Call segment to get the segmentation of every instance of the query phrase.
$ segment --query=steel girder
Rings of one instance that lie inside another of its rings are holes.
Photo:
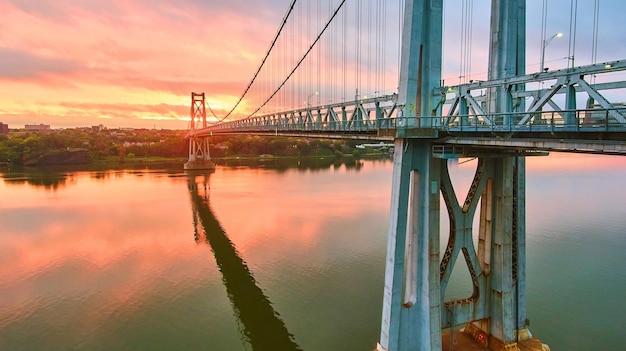
[[[467,84],[440,88],[432,93],[444,103],[444,126],[451,128],[461,125],[468,126],[472,124],[490,127],[497,125],[506,126],[498,117],[505,113],[514,114],[514,118],[510,119],[509,125],[520,126],[540,126],[542,117],[545,125],[547,119],[558,125],[576,125],[576,120],[567,120],[567,115],[577,115],[582,111],[587,118],[601,119],[607,114],[609,124],[626,125],[626,111],[621,107],[626,101],[613,101],[603,92],[616,89],[626,89],[626,83],[613,73],[626,70],[626,61],[620,60],[605,63],[572,68],[490,80],[471,82]],[[507,99],[513,102],[511,111],[490,111],[487,106],[487,98],[489,91],[500,90],[505,92]],[[583,106],[576,106],[576,93],[586,93],[588,102]],[[513,87],[523,87],[533,83],[540,86],[544,84],[550,87],[545,89],[513,89]],[[566,94],[564,101],[555,101],[555,97],[561,94]],[[528,109],[524,109],[523,100],[531,98]],[[601,83],[589,83],[588,78],[601,81]],[[587,123],[584,119],[577,123]]]

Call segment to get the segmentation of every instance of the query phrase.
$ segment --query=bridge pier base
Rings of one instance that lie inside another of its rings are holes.
[[[211,161],[209,150],[209,143],[208,138],[201,138],[189,137],[189,157],[188,162],[184,164],[184,170],[200,170],[215,169],[215,163]]]
[[[431,141],[415,139],[396,139],[391,202],[380,343],[376,346],[379,351],[432,350],[451,350],[452,341],[443,343],[442,333],[455,333],[456,327],[461,327],[465,342],[454,345],[454,350],[519,351],[544,351],[549,349],[529,333],[526,315],[525,266],[525,158],[504,155],[496,153],[480,155],[475,175],[464,202],[458,201],[449,173],[446,158],[433,157],[433,145]],[[459,257],[464,257],[473,286],[471,296],[446,302],[445,295],[453,267]],[[441,254],[440,249],[440,198],[444,199],[450,223],[448,243]],[[476,239],[473,230],[473,220],[480,204],[480,224]]]

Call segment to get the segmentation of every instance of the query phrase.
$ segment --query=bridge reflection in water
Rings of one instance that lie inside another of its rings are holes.
[[[278,313],[274,310],[270,301],[259,286],[246,264],[239,254],[210,208],[209,199],[209,186],[208,181],[211,173],[201,173],[189,172],[188,177],[188,186],[191,198],[195,231],[194,236],[197,243],[205,242],[209,244],[213,252],[218,266],[223,276],[223,281],[236,316],[243,326],[244,340],[250,344],[255,351],[275,350],[288,351],[302,350],[296,343]]]

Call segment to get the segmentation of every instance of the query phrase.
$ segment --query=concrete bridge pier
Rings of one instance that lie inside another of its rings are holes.
[[[480,156],[475,175],[465,200],[460,204],[450,178],[446,158],[440,155],[434,156],[432,141],[415,139],[396,139],[395,151],[381,333],[378,351],[431,350],[477,350],[510,351],[514,350],[543,351],[550,349],[530,334],[526,312],[525,273],[525,157],[503,156],[497,153]],[[448,301],[444,298],[454,265],[459,257],[464,257],[474,287],[470,297]],[[444,250],[440,253],[440,207],[442,197],[447,209],[450,225],[448,242]],[[473,232],[473,220],[478,210],[480,221],[476,250]],[[450,337],[457,329],[462,329],[458,336]]]
[[[184,164],[184,170],[198,170],[215,169],[215,163],[211,159],[209,151],[209,141],[207,137],[202,138],[194,137],[189,137],[189,157],[188,162]]]
[[[395,144],[389,231],[388,238],[381,335],[377,350],[381,351],[416,350],[441,350],[441,309],[439,267],[439,196],[441,159],[436,159],[431,156],[432,145],[429,141],[414,139],[396,139]]]
[[[462,251],[473,285],[473,294],[466,298],[442,302],[444,314],[442,328],[449,328],[460,324],[466,336],[485,350],[550,350],[530,334],[526,310],[525,211],[525,157],[519,157],[484,154],[480,155],[474,179],[464,202],[459,204],[449,177],[446,164],[442,168],[442,194],[447,208],[450,221],[449,240],[441,262],[442,298],[454,263]],[[477,251],[474,247],[473,222],[479,198],[480,204]],[[465,345],[454,346],[458,350],[474,350],[468,341]]]

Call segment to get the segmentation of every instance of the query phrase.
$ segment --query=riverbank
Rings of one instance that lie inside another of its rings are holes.
[[[359,154],[359,156],[348,155],[290,156],[258,155],[242,155],[212,158],[213,162],[222,167],[245,167],[279,169],[295,168],[320,169],[344,165],[348,168],[358,168],[362,160],[382,160],[391,159],[390,155],[378,153]],[[104,159],[92,160],[88,163],[72,164],[22,165],[14,165],[7,163],[0,165],[0,170],[7,172],[18,172],[30,170],[38,170],[48,172],[87,171],[98,171],[132,169],[165,169],[180,170],[188,159],[181,157],[127,157],[122,161],[118,156],[110,156]]]

